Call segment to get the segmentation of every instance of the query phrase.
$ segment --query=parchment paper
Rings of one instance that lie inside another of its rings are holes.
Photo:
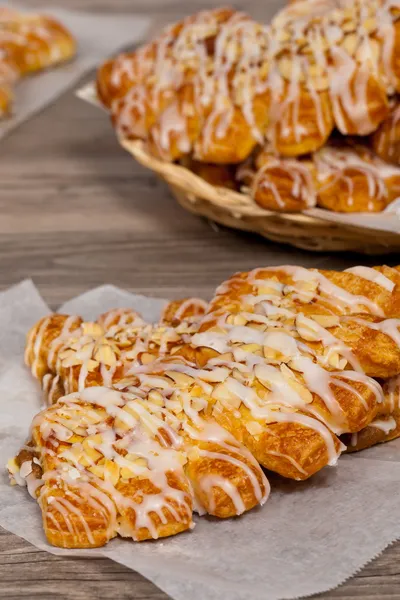
[[[353,574],[400,536],[400,440],[355,455],[342,457],[337,467],[326,468],[310,481],[301,483],[285,481],[271,475],[272,494],[266,505],[237,519],[220,521],[210,518],[198,518],[195,530],[169,539],[140,543],[115,539],[102,549],[87,551],[69,551],[53,548],[46,543],[42,530],[39,507],[24,489],[9,486],[6,472],[2,468],[0,479],[0,525],[40,548],[56,554],[81,556],[92,555],[106,556],[143,574],[176,600],[268,600],[289,599],[324,591],[337,586]],[[31,281],[26,281],[0,294],[0,459],[2,466],[26,439],[31,418],[40,408],[41,398],[38,386],[22,363],[26,330],[49,310]],[[145,313],[147,318],[156,320],[165,301],[126,293],[111,286],[103,286],[66,303],[60,310],[83,314],[87,319],[115,306],[130,306]]]
[[[148,18],[133,14],[104,14],[73,11],[54,7],[45,6],[29,12],[44,13],[54,16],[67,26],[77,40],[78,44],[78,55],[73,61],[63,66],[26,78],[17,84],[12,116],[0,122],[0,139],[20,124],[52,102],[73,85],[87,72],[96,67],[109,56],[116,53],[124,47],[133,45],[146,37],[151,22]],[[0,5],[24,10],[24,4],[0,0]]]

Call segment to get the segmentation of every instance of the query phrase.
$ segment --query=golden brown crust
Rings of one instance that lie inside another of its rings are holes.
[[[238,171],[238,177],[249,185],[252,197],[263,208],[285,212],[300,211],[317,205],[332,211],[349,213],[358,212],[380,212],[400,194],[400,169],[390,165],[379,158],[364,145],[355,144],[343,138],[332,141],[308,158],[296,159],[278,158],[272,153],[269,145],[255,157],[254,169],[245,167]]]
[[[199,298],[186,298],[169,302],[165,307],[161,316],[161,323],[172,326],[176,326],[186,320],[190,320],[192,322],[201,318],[204,314],[207,308],[207,303],[203,300]]]
[[[21,77],[53,66],[71,59],[76,52],[76,44],[70,32],[60,23],[51,17],[43,15],[30,15],[7,9],[0,9],[0,118],[10,112],[11,103],[13,98],[12,91],[12,85]]]
[[[397,98],[393,102],[389,115],[381,124],[372,137],[372,148],[383,160],[400,166],[400,105]]]
[[[236,179],[236,169],[234,165],[217,165],[208,163],[204,163],[188,158],[181,161],[181,164],[212,185],[216,187],[221,187],[236,190],[238,187],[238,183]]]
[[[277,14],[268,28],[231,9],[205,11],[184,20],[163,31],[159,37],[134,53],[126,54],[106,63],[99,69],[97,85],[99,97],[108,109],[120,136],[145,140],[149,151],[163,160],[172,161],[189,158],[218,165],[237,164],[247,159],[255,147],[266,139],[271,143],[274,152],[286,157],[294,157],[316,151],[324,145],[335,128],[345,135],[367,135],[373,133],[389,113],[388,98],[399,85],[398,65],[399,29],[398,15],[392,6],[379,0],[355,0],[350,5],[329,0],[312,0],[287,6]]]
[[[248,447],[264,466],[285,476],[300,479],[307,478],[332,459],[332,454],[340,452],[340,445],[333,432],[357,432],[367,427],[386,410],[384,394],[379,383],[370,377],[388,378],[400,371],[399,334],[400,321],[391,318],[399,314],[399,273],[397,269],[381,267],[375,269],[359,268],[344,273],[301,269],[291,266],[257,270],[250,273],[239,273],[220,286],[193,341],[197,349],[196,359],[203,370],[220,363],[229,368],[232,361],[232,374],[211,393],[211,414]],[[304,401],[297,398],[293,416],[286,415],[283,408],[294,388]],[[248,376],[245,368],[237,369],[239,348],[243,350],[243,360],[252,374]],[[314,421],[315,417],[330,430],[331,443],[324,429]],[[315,359],[310,362],[303,353],[307,346]],[[261,357],[269,367],[266,371],[257,365]],[[268,411],[268,400],[271,394],[272,410]],[[276,323],[268,329],[269,318]],[[274,410],[283,410],[283,414],[274,414]],[[268,420],[263,423],[264,413]],[[295,353],[300,351],[302,358]]]
[[[294,97],[290,90],[291,85],[290,81],[285,81],[281,96],[274,99],[274,107],[271,106],[271,123],[268,129],[268,137],[276,153],[286,157],[294,157],[311,153],[317,150],[326,143],[334,127],[334,121],[330,98],[327,91],[309,90],[302,85]]]
[[[190,155],[202,162],[220,164],[238,163],[245,159],[260,139],[268,121],[269,92],[264,84],[267,73],[263,66],[262,50],[266,48],[267,36],[264,27],[232,9],[218,9],[199,13],[168,28],[155,40],[132,54],[119,57],[99,69],[97,86],[100,99],[110,109],[114,123],[120,134],[126,137],[146,139],[150,152],[166,160],[178,160]],[[257,52],[249,56],[250,43]]]
[[[43,15],[28,15],[17,13],[14,19],[0,21],[0,48],[16,65],[20,74],[23,75],[47,68],[70,59],[76,53],[76,45],[72,36],[63,25],[51,17]],[[6,33],[3,40],[2,32]]]
[[[194,406],[178,419],[170,409],[169,399],[153,388],[143,399],[135,395],[136,381],[132,387],[127,380],[125,393],[100,387],[67,396],[34,418],[32,429],[33,441],[9,465],[10,474],[18,481],[25,480],[32,495],[37,498],[42,511],[45,532],[49,542],[57,546],[72,548],[89,548],[103,545],[118,534],[139,541],[174,535],[192,527],[192,513],[194,500],[199,510],[223,518],[235,516],[266,501],[269,491],[268,481],[252,455],[216,423],[199,415],[193,420]]]

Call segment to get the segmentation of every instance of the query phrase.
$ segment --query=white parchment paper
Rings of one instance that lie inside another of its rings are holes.
[[[49,547],[43,535],[39,508],[24,489],[9,486],[5,468],[0,471],[0,525],[40,548],[56,554],[81,556],[92,555],[106,556],[139,572],[177,600],[268,600],[289,599],[321,592],[337,586],[377,555],[389,544],[400,537],[400,439],[353,456],[343,456],[335,468],[326,468],[310,481],[300,483],[287,481],[271,475],[272,494],[266,505],[237,519],[222,521],[210,518],[198,518],[194,531],[154,542],[135,543],[127,540],[113,540],[105,548],[88,551],[68,551]],[[41,399],[38,386],[23,363],[23,348],[28,328],[50,311],[31,282],[26,281],[0,294],[0,460],[3,466],[26,439],[31,418],[40,409]],[[66,303],[61,309],[66,312],[79,313],[89,319],[114,306],[129,306],[143,312],[148,319],[156,320],[165,301],[133,295],[110,286],[103,286]]]
[[[72,32],[78,43],[78,53],[75,59],[67,64],[27,78],[17,84],[12,116],[0,122],[0,139],[30,117],[54,101],[63,93],[70,88],[87,72],[96,67],[109,56],[116,53],[124,47],[134,45],[146,37],[151,22],[148,18],[133,14],[104,14],[73,11],[49,6],[34,9],[34,13],[45,13],[53,16],[59,20]],[[7,6],[24,10],[24,5],[21,3],[0,1],[1,6]]]

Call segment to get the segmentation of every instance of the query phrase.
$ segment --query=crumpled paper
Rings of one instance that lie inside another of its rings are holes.
[[[400,479],[400,439],[355,455],[343,456],[336,467],[326,468],[307,482],[290,482],[271,475],[272,494],[265,506],[237,518],[223,521],[205,517],[197,518],[195,530],[174,537],[153,542],[134,543],[128,540],[116,539],[103,548],[94,550],[71,551],[49,547],[43,534],[39,507],[23,488],[10,487],[5,469],[0,472],[0,526],[24,538],[39,548],[60,555],[87,556],[105,556],[138,571],[176,600],[269,600],[290,599],[325,591],[338,586],[400,536],[400,504],[398,498]],[[26,281],[0,294],[0,459],[2,465],[16,452],[27,437],[30,420],[41,407],[41,394],[38,386],[23,363],[25,336],[28,328],[50,311],[31,281]],[[60,310],[91,318],[115,306],[129,306],[144,313],[147,319],[156,320],[165,301],[131,294],[110,286],[103,286],[66,303]]]
[[[72,32],[78,43],[78,53],[75,59],[69,63],[32,76],[24,79],[17,84],[15,98],[12,111],[12,116],[0,122],[0,139],[10,132],[16,127],[54,101],[68,89],[78,82],[85,73],[96,67],[109,56],[116,53],[125,47],[133,45],[144,39],[147,35],[151,21],[149,18],[135,14],[107,14],[82,12],[44,6],[44,7],[32,9],[28,12],[43,13],[53,16],[60,21]],[[0,1],[0,6],[9,6],[14,9],[29,10],[21,3]]]

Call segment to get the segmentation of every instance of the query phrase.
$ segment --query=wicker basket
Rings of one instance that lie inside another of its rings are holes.
[[[255,232],[271,240],[290,244],[299,248],[316,251],[355,251],[367,254],[380,254],[400,251],[400,235],[393,232],[334,222],[302,213],[281,213],[265,210],[255,204],[249,196],[228,189],[214,187],[186,168],[178,165],[161,161],[149,155],[140,141],[121,140],[121,145],[140,163],[153,171],[166,181],[180,205],[191,212],[226,226],[242,230]]]

